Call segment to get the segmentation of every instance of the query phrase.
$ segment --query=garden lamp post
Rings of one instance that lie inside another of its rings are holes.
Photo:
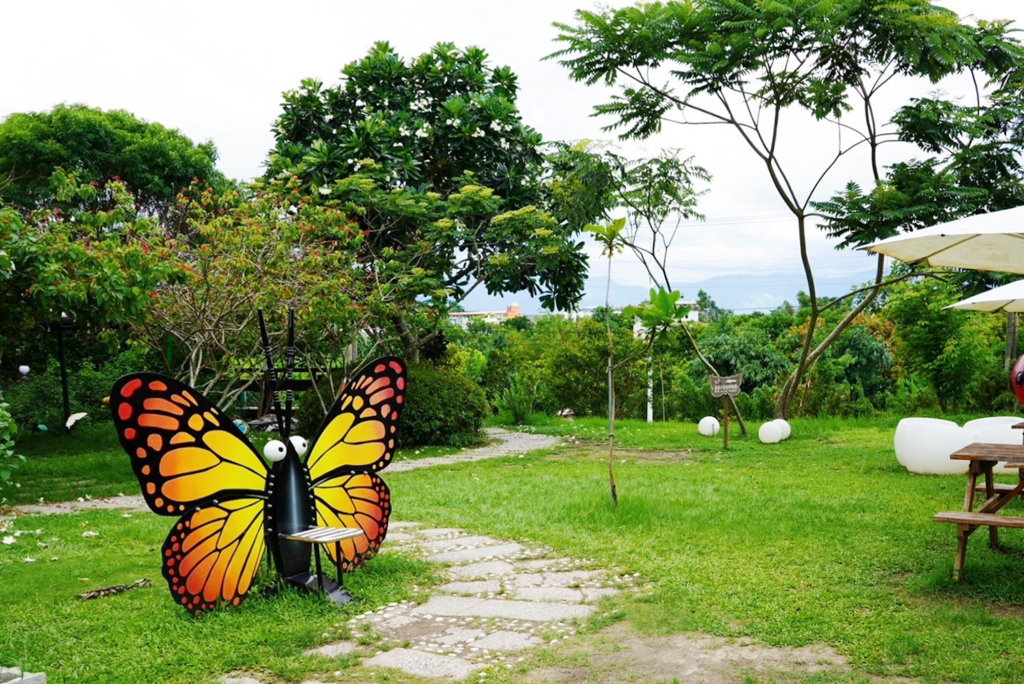
[[[70,408],[69,391],[64,338],[65,332],[74,328],[73,318],[65,312],[61,312],[59,320],[51,325],[50,329],[56,332],[58,344],[58,353],[60,368],[63,405],[63,419],[67,431],[71,431],[67,426],[68,419],[71,413]]]

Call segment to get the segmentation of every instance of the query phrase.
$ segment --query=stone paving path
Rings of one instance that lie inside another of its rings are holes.
[[[393,462],[382,472],[385,474],[422,468],[483,460],[521,454],[534,450],[553,446],[559,442],[559,438],[547,435],[507,431],[499,428],[486,428],[485,433],[493,443],[477,448],[465,450],[451,455]],[[76,501],[24,505],[15,507],[15,511],[22,514],[48,514],[69,513],[83,510],[100,509],[129,509],[143,511],[148,509],[141,495],[120,495],[113,497],[98,499],[80,499]]]
[[[460,680],[487,668],[511,668],[525,659],[524,652],[543,643],[554,644],[575,635],[579,621],[593,614],[600,598],[614,594],[634,578],[611,576],[607,571],[586,569],[586,562],[553,555],[549,549],[466,533],[458,529],[426,527],[418,523],[394,522],[382,552],[397,550],[434,562],[450,564],[446,571],[448,582],[435,589],[433,595],[421,605],[411,601],[391,604],[349,620],[354,640],[338,641],[307,651],[307,655],[335,656],[361,653],[361,667],[394,669],[410,675]],[[388,650],[359,647],[357,641],[378,643]]]

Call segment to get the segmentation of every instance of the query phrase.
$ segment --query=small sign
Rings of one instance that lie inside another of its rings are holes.
[[[712,397],[730,396],[735,397],[741,393],[742,374],[728,376],[710,376],[711,388]]]

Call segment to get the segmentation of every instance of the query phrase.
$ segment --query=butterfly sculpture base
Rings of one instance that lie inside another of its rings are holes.
[[[310,593],[316,593],[339,606],[353,601],[353,597],[342,584],[323,574],[311,573],[307,572],[291,577],[279,579],[265,591],[265,595],[274,595],[278,593],[285,587],[298,589]]]

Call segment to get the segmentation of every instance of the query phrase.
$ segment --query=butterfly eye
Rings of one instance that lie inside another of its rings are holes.
[[[298,456],[302,456],[306,453],[308,446],[307,440],[299,436],[291,436],[289,439]]]
[[[283,460],[286,455],[286,446],[281,440],[270,440],[265,446],[263,452],[266,459],[272,462],[277,462]]]

